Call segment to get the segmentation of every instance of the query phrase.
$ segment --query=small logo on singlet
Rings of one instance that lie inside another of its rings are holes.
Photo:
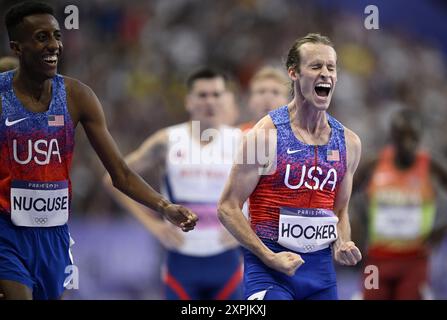
[[[10,126],[12,126],[23,121],[27,119],[29,117],[25,117],[25,118],[18,119],[13,121],[9,121],[8,117],[5,121],[5,125],[9,127]]]
[[[58,127],[60,126],[64,126],[64,116],[62,115],[51,115],[49,116],[48,117],[48,126],[54,126]]]
[[[305,149],[291,150],[289,147],[286,152],[288,153],[286,154],[290,154],[288,155],[293,154],[299,152]]]

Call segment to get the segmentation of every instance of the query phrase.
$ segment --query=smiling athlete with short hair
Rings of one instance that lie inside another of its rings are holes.
[[[0,74],[0,279],[0,290],[7,299],[59,299],[64,290],[65,268],[71,264],[69,253],[70,238],[68,232],[67,222],[71,206],[71,182],[69,174],[74,145],[74,132],[78,123],[82,124],[91,143],[112,178],[115,187],[142,204],[160,212],[169,220],[186,231],[193,229],[197,218],[189,209],[171,203],[145,183],[143,179],[128,168],[107,129],[102,107],[93,91],[79,81],[57,74],[57,68],[62,49],[61,31],[52,8],[41,2],[24,2],[12,7],[8,12],[5,19],[11,48],[20,61],[19,69]]]

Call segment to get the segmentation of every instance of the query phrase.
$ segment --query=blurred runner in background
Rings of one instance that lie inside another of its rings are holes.
[[[271,111],[288,103],[289,99],[289,85],[290,81],[284,73],[280,70],[270,66],[265,66],[255,73],[250,82],[249,88],[250,92],[248,103],[248,106],[251,113],[252,120],[239,126],[243,131],[247,131],[253,127],[256,123]]]
[[[140,147],[126,158],[128,165],[136,171],[142,174],[150,170],[159,170],[162,180],[162,191],[170,200],[187,205],[197,213],[200,221],[192,233],[185,234],[179,232],[157,215],[148,215],[145,208],[117,192],[113,193],[122,205],[140,221],[160,242],[168,251],[166,263],[163,269],[163,278],[165,285],[165,297],[170,300],[241,299],[242,259],[237,241],[226,231],[217,218],[217,203],[232,165],[234,148],[238,145],[240,130],[223,125],[227,109],[227,80],[225,75],[217,71],[206,68],[193,73],[187,81],[188,92],[185,103],[186,108],[190,115],[190,121],[162,129],[146,139]]]
[[[391,121],[391,143],[383,149],[376,159],[371,159],[359,168],[355,181],[356,191],[366,187],[368,200],[367,217],[362,224],[368,228],[362,233],[368,235],[365,265],[374,265],[378,267],[379,275],[379,289],[364,289],[363,294],[364,299],[385,299],[389,300],[404,299],[424,299],[423,293],[427,286],[430,248],[433,241],[438,240],[443,231],[434,229],[436,195],[437,191],[435,186],[439,185],[443,188],[447,188],[447,169],[419,147],[422,133],[422,124],[420,118],[413,110],[403,109],[396,113]]]

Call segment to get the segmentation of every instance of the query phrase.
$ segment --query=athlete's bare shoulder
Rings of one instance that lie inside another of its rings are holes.
[[[345,139],[346,143],[347,155],[348,167],[352,169],[352,171],[355,171],[357,167],[360,160],[361,152],[361,141],[358,135],[351,130],[345,127]]]
[[[0,83],[0,116],[2,112],[2,101],[1,96],[6,90],[7,89],[3,87],[2,89],[1,85]],[[0,72],[0,77],[5,75],[1,73]]]
[[[268,142],[270,137],[272,137],[272,132],[275,139],[276,137],[275,130],[276,128],[270,116],[266,115],[253,126],[253,128],[248,131],[245,136],[246,139],[256,139],[252,141],[258,141],[260,139],[265,140],[263,141]]]
[[[97,97],[94,92],[89,86],[78,80],[67,76],[63,76],[65,84],[67,100],[69,111],[72,118],[75,124],[79,122],[83,116],[89,112],[94,112],[102,108]]]
[[[355,133],[350,129],[346,127],[345,128],[345,138],[347,142],[348,143],[349,143],[354,147],[356,148],[361,147],[361,141],[358,135]]]
[[[79,80],[67,76],[63,76],[65,84],[67,94],[67,98],[73,99],[74,98],[82,98],[84,99],[88,97],[88,96],[92,97],[95,95],[92,89],[88,86]]]
[[[276,169],[276,153],[277,139],[276,128],[270,116],[266,115],[256,123],[254,127],[244,134],[242,142],[242,149],[240,149],[239,154],[240,159],[243,159],[243,163],[246,164],[251,163],[255,165],[256,169],[261,167],[262,174],[266,174]]]

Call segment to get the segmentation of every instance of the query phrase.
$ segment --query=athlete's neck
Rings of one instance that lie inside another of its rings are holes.
[[[191,119],[192,120],[188,123],[191,129],[192,135],[192,139],[196,140],[198,142],[202,145],[206,145],[209,143],[213,142],[213,135],[207,135],[203,136],[204,131],[209,130],[207,129],[215,130],[219,130],[216,127],[209,124],[203,123],[197,120]],[[205,138],[207,139],[209,140],[205,140]]]
[[[25,71],[25,69],[19,68],[17,71],[13,80],[13,85],[16,90],[25,95],[30,96],[33,100],[37,101],[41,101],[43,97],[51,95],[51,79],[38,79],[33,75]]]
[[[329,126],[327,119],[326,112],[319,110],[315,107],[304,101],[294,98],[288,106],[292,125],[297,126],[301,129],[307,131],[309,134],[317,136]]]

